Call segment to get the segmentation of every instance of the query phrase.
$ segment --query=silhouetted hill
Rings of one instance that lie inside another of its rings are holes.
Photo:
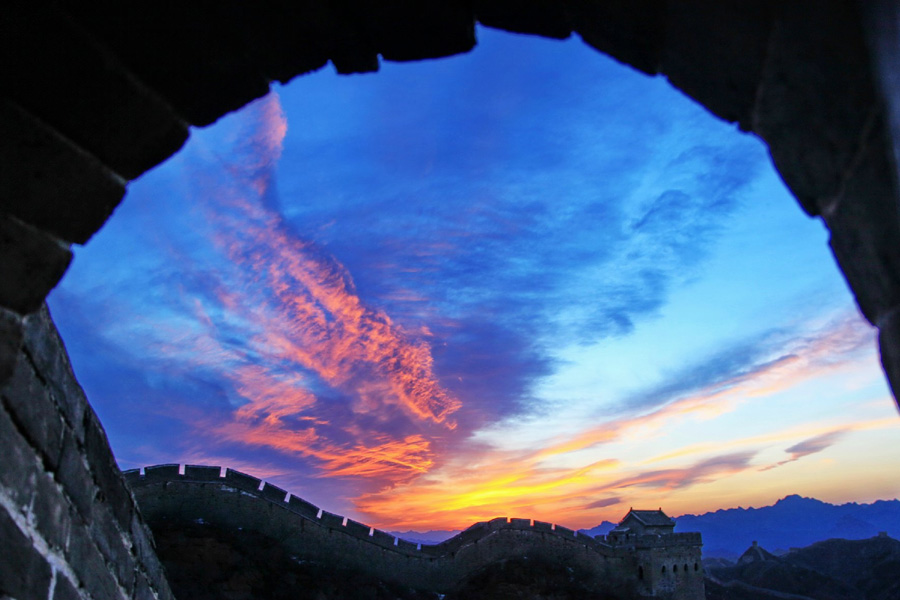
[[[775,597],[779,594],[790,594],[818,600],[895,600],[900,597],[900,542],[885,536],[859,540],[833,539],[817,543],[805,548],[797,549],[779,558],[759,547],[750,547],[734,566],[707,569],[707,599],[751,597]]]
[[[867,600],[895,600],[900,598],[900,541],[885,536],[861,540],[831,539],[791,552],[782,558],[783,562],[812,570],[835,579],[862,592]]]
[[[726,509],[700,515],[685,515],[676,518],[676,531],[700,531],[703,536],[705,557],[722,556],[734,559],[755,540],[774,553],[779,554],[793,547],[803,547],[829,538],[862,539],[873,537],[883,530],[893,537],[900,537],[900,500],[882,500],[869,504],[850,503],[841,505],[834,505],[814,499],[791,495],[767,507]]]

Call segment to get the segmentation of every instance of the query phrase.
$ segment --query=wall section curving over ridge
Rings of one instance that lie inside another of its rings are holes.
[[[246,474],[222,467],[168,464],[123,473],[151,529],[201,523],[226,531],[256,532],[280,546],[296,560],[347,567],[382,580],[442,593],[450,592],[469,577],[505,560],[539,556],[556,564],[573,567],[599,581],[607,582],[610,590],[639,587],[638,572],[640,565],[677,555],[680,560],[699,561],[701,541],[699,533],[683,533],[666,536],[646,536],[627,545],[609,543],[554,524],[526,519],[501,517],[476,524],[438,545],[415,544],[347,518],[329,513],[273,485]],[[669,582],[669,598],[702,600],[703,596],[703,572]],[[643,565],[648,572],[656,570],[647,564]]]
[[[760,136],[767,143],[776,168],[808,214],[821,216],[831,232],[830,246],[866,318],[878,327],[882,362],[896,398],[900,398],[900,91],[896,75],[900,9],[892,0],[824,0],[813,5],[797,0],[750,0],[736,4],[707,0],[534,0],[406,0],[376,4],[359,0],[276,2],[200,2],[14,0],[6,4],[0,24],[0,259],[0,440],[10,460],[0,462],[0,540],[15,551],[0,553],[0,593],[18,598],[169,597],[149,540],[124,489],[100,426],[78,387],[42,301],[68,268],[71,243],[86,243],[122,200],[127,182],[178,151],[193,125],[202,126],[264,94],[272,81],[285,81],[331,62],[340,74],[377,70],[380,60],[417,60],[469,51],[475,44],[475,24],[560,39],[576,33],[590,46],[651,75],[659,73],[714,114]]]

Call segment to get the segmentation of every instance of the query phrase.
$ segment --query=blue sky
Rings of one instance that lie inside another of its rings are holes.
[[[112,219],[82,250],[49,302],[81,382],[100,415],[123,469],[164,462],[221,464],[259,475],[329,509],[384,527],[457,527],[501,515],[538,518],[580,527],[619,517],[632,505],[662,506],[674,514],[767,503],[792,492],[840,502],[896,497],[900,422],[879,368],[873,330],[863,322],[827,248],[827,233],[819,221],[806,218],[780,182],[760,141],[720,122],[658,78],[647,78],[572,40],[557,42],[480,29],[477,49],[463,57],[405,64],[385,63],[376,75],[339,77],[329,69],[305,76],[204,130],[195,130],[185,150],[136,182]]]

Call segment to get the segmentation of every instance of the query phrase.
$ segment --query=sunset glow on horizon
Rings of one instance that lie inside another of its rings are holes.
[[[644,77],[572,40],[555,42],[479,29],[479,46],[467,56],[409,64],[385,64],[377,75],[339,77],[326,70],[302,77],[194,135],[182,153],[134,183],[110,223],[78,254],[69,273],[48,301],[89,399],[99,414],[122,469],[161,463],[219,464],[259,476],[326,509],[384,529],[457,529],[498,516],[532,518],[581,529],[621,518],[630,507],[661,507],[671,515],[766,504],[795,493],[841,504],[900,496],[900,418],[879,366],[875,330],[863,321],[828,250],[826,229],[803,213],[773,171],[763,143],[712,117],[661,79]]]

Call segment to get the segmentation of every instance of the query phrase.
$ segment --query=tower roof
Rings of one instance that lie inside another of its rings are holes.
[[[667,526],[674,526],[674,520],[666,515],[661,509],[653,510],[639,510],[631,509],[627,515],[620,522],[621,525],[630,515],[646,526],[652,527]]]

